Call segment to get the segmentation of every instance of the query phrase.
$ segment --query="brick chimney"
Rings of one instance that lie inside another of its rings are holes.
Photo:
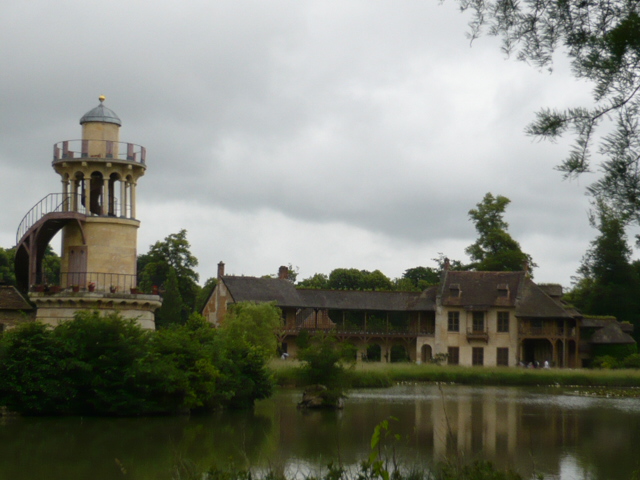
[[[217,278],[220,279],[224,276],[225,272],[225,265],[222,261],[218,263]]]
[[[443,266],[443,270],[446,271],[450,270],[450,266],[451,267],[449,258],[445,257],[444,259]]]
[[[289,272],[289,270],[287,266],[280,266],[279,268],[278,277],[279,279],[288,280]]]

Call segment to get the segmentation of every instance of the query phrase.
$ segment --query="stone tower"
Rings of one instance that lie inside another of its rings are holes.
[[[81,140],[69,140],[55,143],[52,166],[61,179],[61,192],[48,195],[27,214],[18,231],[18,250],[16,254],[16,274],[20,288],[31,285],[30,299],[38,306],[37,318],[52,324],[72,317],[76,310],[95,309],[117,311],[128,317],[135,317],[145,328],[155,328],[153,311],[161,305],[157,292],[140,293],[137,288],[137,231],[141,223],[136,218],[136,184],[146,171],[146,151],[143,146],[119,141],[121,119],[104,104],[105,97],[101,96],[99,105],[81,117],[82,135]],[[42,260],[46,247],[53,236],[61,229],[62,234],[60,280],[58,285],[50,285],[41,293],[40,286],[49,282],[43,277]]]

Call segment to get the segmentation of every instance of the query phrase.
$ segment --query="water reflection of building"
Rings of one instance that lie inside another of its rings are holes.
[[[303,331],[333,331],[339,339],[354,344],[358,359],[373,361],[394,361],[411,360],[419,363],[446,359],[448,364],[473,366],[514,366],[519,364],[533,366],[577,367],[588,361],[596,344],[614,344],[635,343],[629,334],[633,326],[619,323],[613,318],[589,319],[563,301],[561,285],[538,285],[524,272],[485,272],[444,270],[440,284],[419,292],[355,291],[336,290],[298,289],[287,279],[288,267],[281,267],[279,278],[262,278],[224,275],[224,263],[219,263],[218,283],[202,312],[213,324],[222,324],[229,305],[242,301],[275,302],[283,314],[283,327],[280,340],[285,353],[296,355],[296,337]]]
[[[390,392],[352,392],[344,411],[337,415],[332,412],[299,413],[291,401],[279,403],[277,412],[278,440],[283,455],[290,458],[320,459],[326,464],[328,459],[339,457],[344,464],[355,465],[370,453],[370,439],[376,424],[393,416],[389,423],[390,435],[384,437],[386,452],[396,454],[400,458],[432,465],[437,461],[461,458],[469,462],[479,458],[487,459],[502,467],[513,467],[525,478],[533,478],[534,472],[556,475],[568,450],[590,460],[589,449],[596,449],[600,439],[609,439],[609,434],[605,431],[608,421],[615,421],[616,415],[605,418],[596,415],[601,409],[585,407],[584,399],[577,398],[582,408],[574,408],[569,398],[537,390],[512,388],[420,385],[396,387]],[[620,451],[626,434],[606,445],[607,449]],[[619,432],[628,430],[617,425]]]
[[[547,472],[558,472],[560,468],[561,452],[572,446],[579,445],[582,440],[580,416],[561,406],[548,402],[549,398],[539,393],[529,399],[527,393],[513,388],[486,387],[480,388],[454,386],[443,388],[438,394],[426,399],[418,398],[415,402],[415,434],[420,440],[421,446],[435,461],[460,457],[468,459],[487,458],[502,466],[516,468],[526,478],[525,472],[532,473],[537,469]]]

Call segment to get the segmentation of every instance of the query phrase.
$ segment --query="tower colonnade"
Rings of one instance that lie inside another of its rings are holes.
[[[119,165],[112,162],[107,162],[102,166],[96,167],[96,164],[75,166],[70,172],[62,172],[61,177],[63,204],[62,210],[83,213],[88,215],[107,216],[134,219],[136,218],[136,205],[135,201],[137,183],[131,170],[127,169],[125,165]],[[57,168],[67,170],[65,162]]]

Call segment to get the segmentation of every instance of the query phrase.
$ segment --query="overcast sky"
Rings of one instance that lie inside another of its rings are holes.
[[[60,191],[60,180],[50,166],[53,143],[81,137],[80,117],[98,104],[100,94],[123,121],[120,139],[147,147],[147,173],[138,183],[139,253],[147,252],[150,244],[184,228],[199,263],[201,282],[216,274],[216,263],[225,261],[227,273],[258,275],[276,273],[279,264],[298,266],[300,279],[342,267],[381,271],[393,279],[415,265],[432,266],[438,253],[468,262],[463,250],[477,238],[467,213],[488,192],[512,199],[505,216],[512,235],[537,264],[535,280],[568,285],[596,231],[588,225],[586,188],[596,174],[566,182],[555,168],[567,151],[567,143],[539,143],[523,134],[537,109],[590,104],[590,85],[575,81],[560,57],[552,75],[504,56],[496,38],[482,38],[471,45],[465,35],[468,19],[450,2],[440,5],[437,0],[337,1],[119,1],[0,1],[0,203],[0,246],[14,246],[15,232],[24,214],[47,193]]]

